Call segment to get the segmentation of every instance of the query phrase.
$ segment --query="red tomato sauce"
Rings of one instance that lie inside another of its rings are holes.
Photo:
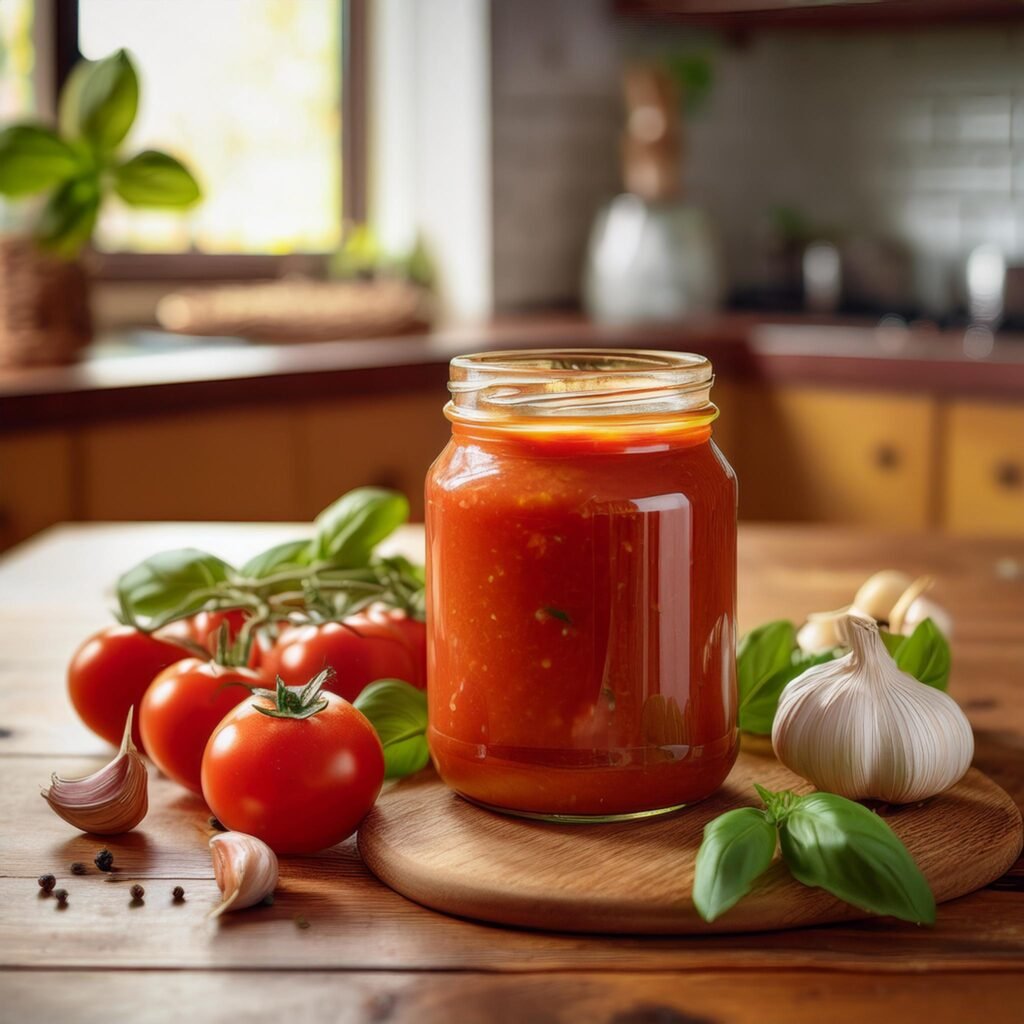
[[[436,766],[447,785],[470,799],[501,809],[543,815],[610,816],[668,809],[706,797],[723,782],[737,755],[735,671],[736,483],[705,421],[649,424],[615,417],[615,423],[508,427],[463,423],[453,416],[453,437],[427,479],[429,741]]]

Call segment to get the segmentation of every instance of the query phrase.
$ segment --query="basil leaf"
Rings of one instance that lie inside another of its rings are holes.
[[[62,185],[50,196],[41,212],[36,228],[36,236],[41,247],[63,257],[73,258],[91,237],[98,213],[100,201],[99,184],[94,178],[84,177],[69,181]]]
[[[188,169],[171,155],[155,150],[146,150],[114,168],[113,175],[114,189],[123,200],[132,206],[156,208],[182,208],[190,206],[201,198],[200,187]]]
[[[727,812],[705,825],[702,844],[697,854],[692,898],[698,913],[707,922],[713,921],[728,910],[750,891],[753,883],[771,864],[777,844],[777,829],[762,810],[747,807]]]
[[[931,619],[926,619],[920,622],[909,637],[904,638],[894,655],[897,666],[927,685],[943,691],[947,691],[951,664],[949,642]]]
[[[370,684],[359,695],[353,703],[356,708],[366,716],[376,731],[384,749],[386,778],[398,778],[413,774],[426,766],[429,760],[429,751],[425,735],[427,724],[427,701],[424,693],[406,682],[395,679],[383,679]]]
[[[124,621],[150,631],[199,610],[215,595],[219,585],[229,580],[233,572],[229,565],[215,556],[196,549],[181,549],[163,552],[146,559],[120,577],[117,587],[117,593]]]
[[[760,689],[773,675],[789,665],[792,652],[796,646],[796,633],[792,623],[785,620],[778,620],[766,624],[751,631],[742,637],[737,647],[737,681],[740,710],[754,699]]]
[[[879,630],[879,635],[889,654],[895,659],[897,653],[907,638],[901,635],[890,633],[884,630]]]
[[[112,150],[125,138],[137,114],[139,88],[137,76],[132,62],[125,50],[119,50],[107,58],[88,65],[76,87],[76,112],[78,133],[100,151]]]
[[[903,844],[881,818],[861,805],[834,794],[815,793],[798,799],[780,822],[779,829],[782,856],[792,875],[804,885],[823,888],[845,902],[864,910],[916,923],[933,923],[935,919],[935,901],[927,882]]]
[[[741,701],[739,715],[740,728],[747,732],[765,735],[770,734],[781,694],[786,685],[811,667],[832,660],[835,656],[835,652],[831,651],[815,654],[806,654],[798,648],[790,653],[788,663],[763,681],[748,698],[746,705]]]
[[[10,196],[21,196],[36,193],[60,184],[83,168],[75,151],[45,126],[31,124],[9,126],[0,133],[0,193]]]
[[[241,574],[246,577],[259,579],[295,568],[300,569],[308,565],[311,559],[311,543],[307,540],[294,540],[276,545],[250,559],[241,569]]]
[[[381,488],[365,487],[348,492],[322,512],[316,519],[315,556],[318,560],[328,561],[342,568],[366,565],[375,546],[408,519],[409,510],[408,500],[401,493]]]

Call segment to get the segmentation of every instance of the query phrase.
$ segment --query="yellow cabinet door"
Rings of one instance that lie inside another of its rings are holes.
[[[922,528],[932,523],[936,410],[933,401],[926,397],[745,384],[740,405],[743,419],[733,462],[739,474],[740,516],[749,519],[812,521],[873,525],[897,528]]]
[[[80,441],[82,457],[82,515],[88,520],[300,520],[299,475],[296,462],[295,416],[287,407],[240,407],[208,412],[164,414],[144,418],[98,424],[84,429]]]
[[[0,435],[0,550],[52,524],[73,518],[74,513],[71,439],[65,432],[56,430],[41,430]]]
[[[1024,535],[1024,405],[1003,405],[979,402],[955,402],[943,409],[943,432],[945,449],[943,511],[944,524],[951,531],[984,535]]]

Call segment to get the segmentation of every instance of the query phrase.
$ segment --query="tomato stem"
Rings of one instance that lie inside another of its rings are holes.
[[[255,709],[268,717],[301,720],[307,719],[328,707],[329,702],[321,693],[322,686],[335,675],[334,669],[328,666],[315,676],[303,687],[288,687],[280,676],[277,677],[275,690],[257,689],[253,691],[254,695],[273,701],[273,706],[269,707],[259,704],[254,705]]]

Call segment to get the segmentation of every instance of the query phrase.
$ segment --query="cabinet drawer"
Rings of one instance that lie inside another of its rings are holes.
[[[66,433],[59,431],[34,431],[0,436],[0,550],[7,547],[50,525],[73,518],[72,469],[71,441]]]
[[[978,403],[954,403],[944,409],[945,464],[944,469],[944,525],[953,532],[1024,536],[1024,406],[1006,406]]]
[[[741,442],[736,452],[741,518],[832,522],[921,529],[931,522],[935,409],[933,401],[923,396],[900,396],[744,385]]]
[[[94,520],[299,520],[299,479],[294,452],[294,415],[284,407],[243,407],[203,413],[164,415],[123,422],[103,423],[83,431],[83,518]]]

